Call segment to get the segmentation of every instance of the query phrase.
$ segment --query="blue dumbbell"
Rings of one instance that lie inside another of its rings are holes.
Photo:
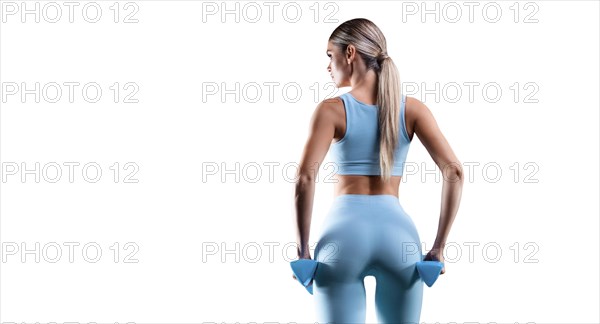
[[[415,264],[420,277],[425,283],[428,287],[432,286],[439,276],[444,265],[443,262],[437,261],[419,261]],[[422,259],[426,256],[423,255]]]
[[[310,281],[313,279],[318,265],[317,261],[309,259],[299,259],[290,262],[291,267],[293,272],[297,279],[306,289],[312,296],[313,292],[313,285],[311,284],[309,285]]]

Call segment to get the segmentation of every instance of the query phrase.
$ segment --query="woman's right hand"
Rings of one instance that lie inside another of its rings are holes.
[[[444,263],[443,250],[443,248],[435,248],[431,250],[430,250],[424,258],[423,261],[438,261]],[[445,263],[440,273],[440,274],[444,274],[445,272]]]
[[[312,260],[312,258],[309,251],[304,253],[299,253],[298,255],[298,259],[307,259]],[[293,279],[296,280],[297,280],[297,278],[293,273],[292,275]],[[313,282],[313,281],[312,278],[309,284],[310,286]]]

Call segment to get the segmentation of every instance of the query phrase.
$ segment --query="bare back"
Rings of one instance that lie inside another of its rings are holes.
[[[365,175],[345,175],[335,174],[337,182],[334,187],[334,196],[346,194],[364,194],[368,195],[389,194],[399,197],[399,187],[402,176],[392,176],[387,183],[383,182],[379,176]],[[335,131],[332,143],[339,141],[344,135],[346,131],[346,119],[344,105],[341,99],[335,98],[328,101],[335,113]],[[413,99],[407,96],[405,113],[406,123],[406,127],[409,138],[412,142],[414,131],[414,122],[415,118],[412,107]]]

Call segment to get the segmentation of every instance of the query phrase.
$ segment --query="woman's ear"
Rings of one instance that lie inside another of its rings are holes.
[[[354,58],[355,52],[356,52],[355,47],[351,44],[349,44],[346,49],[346,57],[348,64],[352,64],[351,63]]]

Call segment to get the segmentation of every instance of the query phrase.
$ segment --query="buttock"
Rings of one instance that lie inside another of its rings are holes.
[[[347,194],[335,197],[333,202],[324,220],[320,237],[316,246],[314,259],[321,263],[317,272],[321,282],[337,282],[360,280],[367,275],[376,276],[380,272],[397,273],[414,268],[416,262],[421,260],[421,248],[420,239],[414,223],[411,218],[404,210],[400,204],[398,198],[392,195],[369,195]]]
[[[369,275],[376,278],[375,301],[378,320],[382,323],[419,323],[423,293],[423,286],[416,264],[422,259],[420,240],[415,226],[411,218],[400,205],[398,198],[392,195],[367,195],[349,194],[336,197],[324,220],[320,237],[313,258],[318,261],[313,277],[316,312],[319,323],[366,323],[366,290],[363,278]]]

